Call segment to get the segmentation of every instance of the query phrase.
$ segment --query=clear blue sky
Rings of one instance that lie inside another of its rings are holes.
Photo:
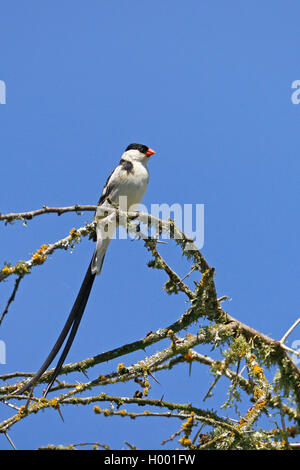
[[[216,271],[217,293],[233,298],[225,307],[232,315],[278,340],[299,315],[299,142],[300,106],[291,103],[291,83],[300,78],[299,34],[300,2],[222,1],[137,0],[41,1],[28,0],[24,2],[4,1],[1,5],[0,54],[0,80],[6,81],[7,105],[0,105],[1,190],[0,209],[2,213],[40,208],[43,204],[61,206],[76,203],[96,203],[108,174],[118,161],[124,148],[132,141],[145,143],[157,151],[150,164],[151,180],[144,203],[205,203],[205,242],[203,253]],[[67,362],[85,358],[139,338],[174,321],[186,308],[183,297],[168,297],[161,289],[165,275],[147,268],[148,255],[140,242],[112,242],[101,277],[96,280],[83,321]],[[36,370],[49,351],[69,311],[94,248],[86,240],[72,252],[56,252],[47,263],[23,280],[20,290],[1,328],[0,337],[7,344],[7,365],[0,365],[0,373]],[[40,445],[98,441],[119,449],[127,440],[139,448],[158,448],[161,441],[179,428],[178,421],[112,419],[94,415],[92,408],[76,409],[64,407],[64,424],[53,409],[28,418],[14,426],[10,434],[18,448],[35,448]],[[44,216],[30,222],[26,228],[19,223],[1,228],[0,264],[26,259],[41,245],[63,238],[73,226],[81,226],[92,214]],[[191,379],[184,364],[169,374],[159,376],[160,386],[153,384],[149,397],[173,401],[192,402],[206,408],[217,407],[223,397],[220,391],[211,401],[201,402],[210,384],[205,367],[195,367]],[[13,286],[11,279],[1,286],[1,312]],[[188,266],[177,261],[175,251],[171,251],[170,261],[183,276]],[[116,388],[120,395],[131,396],[136,388],[133,383]],[[91,378],[114,369],[103,364],[88,373]],[[0,420],[10,416],[12,410],[1,404]],[[140,352],[123,359],[126,365],[143,357]],[[7,441],[1,437],[0,449],[10,448]],[[288,343],[300,336],[299,329]]]

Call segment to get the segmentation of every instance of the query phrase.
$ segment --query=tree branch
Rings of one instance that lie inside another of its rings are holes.
[[[0,214],[0,221],[11,222],[14,220],[30,220],[37,216],[45,214],[55,213],[59,215],[69,212],[75,212],[94,211],[97,209],[97,205],[82,205],[76,204],[72,206],[62,207],[50,207],[45,205],[40,209],[29,211],[16,213]]]

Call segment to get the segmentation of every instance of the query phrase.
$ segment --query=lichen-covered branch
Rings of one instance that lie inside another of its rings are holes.
[[[185,449],[273,449],[292,448],[288,437],[299,434],[300,420],[300,370],[288,354],[295,352],[283,344],[286,338],[299,322],[295,322],[280,342],[239,321],[224,310],[221,303],[226,297],[218,298],[214,281],[214,270],[207,262],[192,240],[176,227],[173,220],[165,221],[146,213],[138,212],[125,213],[117,208],[105,208],[109,217],[117,217],[120,224],[143,241],[152,258],[148,264],[151,268],[163,270],[168,278],[163,288],[169,294],[183,294],[188,304],[187,308],[178,312],[177,319],[171,324],[162,326],[159,330],[149,333],[143,338],[71,364],[65,364],[59,374],[82,372],[99,364],[119,358],[125,358],[113,372],[75,385],[58,380],[51,392],[55,398],[42,400],[34,395],[12,395],[21,385],[13,379],[32,377],[33,373],[14,372],[0,376],[4,383],[0,388],[0,400],[17,413],[0,423],[0,433],[6,433],[9,428],[26,417],[45,408],[52,408],[60,412],[64,405],[94,405],[94,411],[100,415],[128,417],[154,416],[162,419],[171,416],[186,420],[170,439],[180,436],[179,442]],[[156,380],[160,372],[172,369],[184,361],[191,371],[193,363],[208,367],[212,378],[201,399],[209,400],[223,375],[229,380],[228,398],[224,400],[223,408],[237,407],[242,392],[250,401],[247,413],[240,414],[234,422],[216,412],[203,410],[199,405],[173,403],[147,397],[151,391],[151,381]],[[15,286],[0,319],[0,324],[14,298],[22,278],[44,262],[58,249],[67,249],[75,246],[82,238],[94,232],[96,220],[79,228],[72,228],[65,238],[49,244],[44,244],[34,252],[30,259],[12,264],[6,264],[0,272],[0,282],[12,275],[17,275]],[[190,264],[187,274],[181,278],[160,253],[158,236],[168,232]],[[17,220],[29,220],[40,215],[55,213],[59,215],[69,212],[95,211],[96,206],[75,206],[55,208],[46,206],[39,210],[1,215],[0,219],[7,223]],[[141,387],[134,397],[109,396],[103,393],[82,397],[83,392],[99,387],[133,380]],[[265,431],[258,428],[257,424],[262,414],[267,416],[277,411],[280,419],[276,432]],[[196,349],[209,344],[223,356],[222,360],[206,356]],[[169,340],[169,345],[145,357],[144,351],[153,344],[158,344],[163,340]],[[165,410],[139,412],[123,409],[125,405],[165,408]],[[143,358],[130,366],[130,354],[141,350]],[[97,403],[104,401],[116,404],[117,410],[110,408],[101,409]],[[45,372],[38,384],[47,383],[52,375],[53,369]],[[153,237],[144,234],[140,226],[154,229],[158,235]],[[275,377],[266,377],[275,365],[277,369]],[[294,422],[292,426],[285,426],[285,417]],[[197,333],[192,333],[186,330],[197,325]],[[245,369],[248,373],[248,379],[241,374]],[[192,289],[185,280],[195,283]],[[199,433],[203,425],[207,433]]]

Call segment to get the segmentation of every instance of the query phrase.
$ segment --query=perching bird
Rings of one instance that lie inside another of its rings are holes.
[[[116,227],[111,218],[104,212],[105,207],[111,206],[110,202],[118,206],[123,210],[128,211],[132,206],[137,205],[141,202],[147,189],[149,178],[149,173],[147,167],[149,157],[155,153],[151,148],[141,144],[133,143],[128,146],[122,156],[120,162],[107,179],[98,203],[98,207],[95,214],[97,222],[96,231],[97,241],[95,250],[84,279],[72,309],[60,335],[46,360],[36,374],[22,387],[14,393],[19,395],[32,388],[50,365],[60,350],[68,334],[68,338],[51,379],[44,393],[44,397],[48,393],[60,371],[74,339],[86,306],[96,274],[100,274],[107,249]]]

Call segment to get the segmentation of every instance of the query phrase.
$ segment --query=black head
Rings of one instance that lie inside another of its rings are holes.
[[[138,150],[145,155],[148,150],[150,148],[146,146],[141,144],[135,143],[129,144],[125,151],[132,150]]]

